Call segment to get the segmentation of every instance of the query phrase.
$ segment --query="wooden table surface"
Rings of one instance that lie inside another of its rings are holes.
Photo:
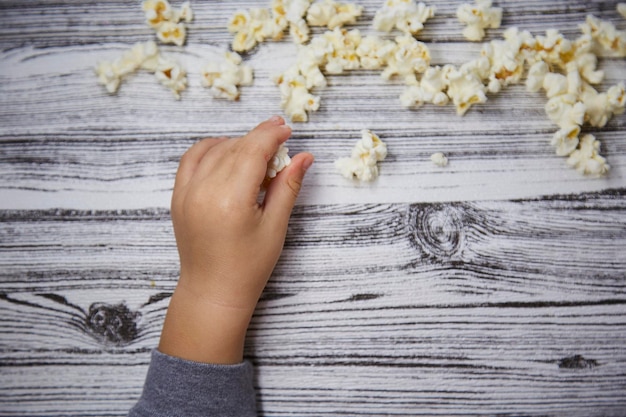
[[[329,78],[329,87],[319,91],[323,105],[307,124],[296,124],[289,145],[293,153],[306,150],[317,156],[290,224],[284,252],[260,302],[248,335],[246,357],[255,364],[259,414],[268,416],[485,415],[626,416],[626,116],[615,116],[604,129],[593,129],[612,168],[607,178],[586,178],[566,166],[549,143],[555,127],[544,114],[545,96],[526,92],[523,85],[513,86],[459,117],[452,106],[405,110],[398,101],[402,83],[383,81],[376,72],[362,70]],[[112,97],[99,85],[92,69],[99,60],[114,59],[136,42],[154,39],[153,31],[145,24],[139,1],[0,0],[0,416],[123,416],[140,394],[151,350],[156,346],[167,305],[177,280],[178,266],[168,207],[177,162],[187,147],[203,136],[240,135],[279,110],[279,92],[269,79],[294,62],[292,41],[264,43],[243,58],[255,71],[255,85],[243,88],[240,102],[215,101],[200,85],[199,68],[227,50],[231,37],[224,25],[236,8],[267,7],[270,1],[196,1],[186,47],[162,46],[162,52],[182,62],[189,73],[189,87],[179,102],[148,73],[135,74]],[[505,10],[501,29],[488,31],[487,41],[500,38],[506,27],[515,26],[538,33],[554,27],[573,40],[588,12],[626,28],[612,1],[510,1],[495,2]],[[430,46],[434,64],[460,64],[478,56],[481,45],[464,42],[455,12],[461,1],[428,1],[439,10],[418,38]],[[372,129],[388,143],[389,157],[381,164],[381,178],[371,185],[355,185],[334,172],[333,160],[348,155],[362,128]],[[626,60],[602,59],[606,87],[626,79]],[[363,1],[364,15],[355,27],[372,34],[371,21],[382,1]],[[447,168],[434,167],[428,157],[441,150],[451,159]]]

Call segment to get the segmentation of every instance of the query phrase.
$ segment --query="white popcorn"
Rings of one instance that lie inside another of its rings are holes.
[[[232,44],[232,49],[237,52],[243,52],[248,51],[255,47],[257,43],[262,42],[267,39],[279,40],[283,37],[283,33],[288,24],[281,5],[274,5],[272,13],[266,9],[255,8],[248,10],[238,10],[230,19],[227,27],[229,31],[235,35]]]
[[[549,73],[545,75],[543,83],[543,87],[546,92],[547,97],[550,98],[567,93],[568,89],[568,82],[567,77],[561,74],[555,73]]]
[[[290,34],[295,42],[298,44],[303,44],[309,40],[310,30],[305,20],[300,18],[299,20],[290,24]]]
[[[587,134],[582,137],[578,148],[572,152],[567,161],[568,165],[574,168],[584,175],[601,176],[607,174],[611,167],[606,163],[606,159],[599,154],[600,144],[593,135]]]
[[[520,82],[524,72],[524,68],[525,56],[519,52],[523,42],[518,37],[514,36],[504,40],[496,40],[484,45],[481,51],[481,55],[487,58],[490,64],[489,77],[489,92],[496,93],[500,91],[501,87]],[[519,32],[511,32],[516,34]],[[481,78],[486,78],[482,75]]]
[[[377,11],[373,21],[374,28],[380,31],[389,32],[395,28],[401,31],[414,35],[421,31],[424,27],[424,23],[435,15],[435,8],[427,6],[421,2],[416,4],[414,0],[386,0],[382,8]]]
[[[586,110],[586,107],[584,103],[579,101],[577,96],[573,94],[563,94],[550,99],[545,106],[546,113],[550,119],[562,129],[566,129],[574,125],[581,126],[584,122]]]
[[[240,95],[239,86],[251,85],[253,80],[253,72],[250,66],[241,65],[242,61],[241,57],[236,53],[227,52],[225,56],[226,59],[222,62],[217,63],[213,62],[208,63],[202,70],[202,85],[210,89],[211,94],[216,98],[225,98],[231,100],[237,100]]]
[[[283,144],[281,144],[276,153],[269,162],[266,173],[266,177],[271,179],[277,177],[275,176],[285,168],[291,164],[291,160],[288,154],[289,149]]]
[[[435,152],[437,153],[433,153],[430,157],[430,160],[436,165],[440,167],[444,167],[448,165],[448,158],[441,152]]]
[[[571,154],[577,147],[579,143],[580,126],[575,125],[571,125],[564,128],[562,128],[554,134],[551,143],[556,149],[556,154],[560,156],[566,156]]]
[[[535,46],[535,58],[543,60],[550,64],[555,64],[561,66],[565,63],[568,62],[570,57],[573,56],[575,47],[573,43],[565,38],[561,33],[554,29],[548,29],[545,36],[541,35],[537,36]]]
[[[172,43],[181,46],[184,44],[186,36],[186,26],[180,21],[189,22],[193,19],[193,14],[189,2],[183,3],[180,10],[173,10],[167,0],[145,0],[142,5],[145,15],[147,24],[156,30],[158,39],[165,43]]]
[[[356,50],[361,41],[360,31],[356,30],[348,31],[344,29],[337,28],[331,32],[326,32],[323,36],[326,41],[331,45],[333,49],[332,53],[326,54],[326,60],[325,69],[328,74],[341,74],[346,70],[358,69],[360,65],[359,55],[358,57]]]
[[[597,18],[592,15],[588,15],[585,23],[580,26],[583,33],[591,36],[594,41],[594,51],[598,56],[621,57],[626,57],[626,31],[618,31],[612,23]]]
[[[397,46],[395,42],[387,40],[383,40],[376,36],[368,36],[363,38],[356,50],[356,52],[360,59],[361,67],[365,69],[380,69],[388,63],[390,57],[394,52]]]
[[[445,92],[448,86],[448,82],[444,75],[444,69],[438,67],[430,67],[423,75],[418,86],[409,86],[400,97],[402,105],[406,107],[416,106],[418,107],[427,102],[432,103],[439,106],[447,104],[449,100],[448,96]]]
[[[147,69],[153,72],[157,69],[155,63],[158,58],[158,48],[154,42],[150,41],[143,43],[136,43],[131,49],[127,51],[119,58],[112,62],[101,62],[96,66],[95,70],[99,83],[105,86],[109,93],[115,93],[119,87],[123,78],[141,68]]]
[[[180,99],[180,92],[185,90],[187,82],[186,71],[175,62],[159,57],[155,74],[156,78],[161,84],[170,89],[176,98],[176,99]]]
[[[549,66],[543,61],[538,61],[529,68],[527,77],[526,82],[526,87],[527,91],[532,92],[536,92],[540,90],[543,86],[544,80],[549,71]]]
[[[178,46],[182,46],[184,44],[186,36],[186,29],[184,24],[171,22],[168,21],[161,24],[157,30],[157,36],[159,40],[164,43],[172,43]]]
[[[338,3],[333,0],[326,0],[313,4],[308,10],[306,18],[309,25],[314,26],[326,26],[331,30],[348,24],[352,24],[356,23],[357,18],[361,15],[363,8],[362,6],[348,3],[346,4]]]
[[[397,46],[394,52],[389,56],[386,68],[381,75],[386,79],[390,79],[393,75],[398,75],[404,78],[406,84],[417,84],[415,74],[425,72],[429,67],[431,56],[428,47],[423,43],[418,41],[411,35],[398,36],[395,41]]]
[[[174,13],[168,1],[166,0],[147,0],[143,2],[142,7],[144,11],[146,19],[146,23],[153,28],[157,29],[163,22],[170,21],[173,17]]]
[[[465,73],[451,66],[446,66],[444,75],[448,83],[448,87],[447,94],[456,106],[457,114],[461,115],[465,114],[473,104],[483,103],[488,100],[485,94],[486,90],[484,85],[477,75],[472,73]]]
[[[456,14],[459,21],[467,26],[463,31],[463,36],[470,41],[480,41],[485,37],[485,28],[499,28],[501,23],[502,13],[503,9],[492,7],[492,0],[476,0],[474,5],[466,3],[458,7]]]
[[[585,121],[595,127],[604,127],[614,114],[621,114],[624,112],[626,96],[624,89],[624,83],[613,86],[605,93],[600,93],[591,86],[587,84],[584,85],[579,99],[584,103],[586,108]]]
[[[616,9],[620,15],[626,19],[626,3],[618,3],[616,7]]]
[[[375,180],[379,176],[378,162],[383,161],[387,155],[387,148],[385,143],[375,134],[369,130],[361,130],[362,139],[358,140],[353,149],[350,158],[342,158],[335,161],[335,165],[338,171],[345,177],[349,179],[358,179],[361,181],[367,182]]]
[[[320,98],[311,94],[306,86],[306,78],[301,74],[296,66],[289,69],[284,73],[275,78],[275,82],[279,86],[281,95],[281,107],[292,121],[297,122],[306,122],[308,119],[307,111],[318,111],[320,104]]]

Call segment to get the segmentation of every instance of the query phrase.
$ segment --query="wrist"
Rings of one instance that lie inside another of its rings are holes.
[[[217,304],[191,291],[187,288],[179,285],[173,295],[169,305],[159,345],[159,351],[168,355],[196,362],[220,364],[232,364],[241,363],[243,359],[243,351],[246,333],[255,308],[242,308],[225,305]]]

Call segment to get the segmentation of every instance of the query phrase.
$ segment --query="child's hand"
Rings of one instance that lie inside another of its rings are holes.
[[[274,117],[262,123],[244,137],[235,139],[206,139],[192,146],[182,158],[176,178],[172,201],[172,217],[181,263],[181,273],[178,285],[170,303],[159,347],[160,352],[186,359],[211,363],[241,363],[245,333],[257,302],[282,250],[289,218],[297,197],[306,170],[313,162],[312,155],[305,153],[294,156],[290,165],[269,183],[263,203],[259,204],[258,198],[268,164],[280,145],[289,138],[291,131],[282,118]]]

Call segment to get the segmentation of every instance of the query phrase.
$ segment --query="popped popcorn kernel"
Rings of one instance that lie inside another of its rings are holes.
[[[177,100],[179,100],[181,91],[185,90],[187,84],[186,71],[175,62],[170,60],[159,57],[155,73],[155,76],[160,83],[171,90]]]
[[[444,167],[448,165],[448,158],[441,152],[435,152],[437,153],[433,153],[430,157],[431,162],[440,167]]]
[[[618,3],[616,7],[616,9],[621,16],[625,19],[626,19],[626,3]]]
[[[618,31],[611,22],[602,20],[592,15],[588,15],[585,23],[580,26],[583,33],[591,36],[594,42],[594,51],[598,56],[617,57],[626,57],[626,31]]]
[[[147,24],[151,27],[156,30],[158,39],[162,42],[175,44],[181,46],[185,43],[186,35],[186,27],[183,22],[189,23],[193,18],[193,14],[189,2],[183,3],[180,9],[176,10],[172,8],[167,0],[145,0],[142,5],[145,15]]]
[[[106,90],[112,94],[117,91],[123,79],[141,68],[150,70],[153,73],[156,69],[155,63],[158,58],[158,48],[154,42],[150,41],[144,43],[138,42],[129,50],[124,52],[122,56],[112,62],[103,61],[96,65],[95,72],[98,77],[98,82],[105,86]]]
[[[466,73],[457,69],[452,66],[447,66],[445,77],[448,83],[448,87],[447,94],[456,106],[457,114],[462,115],[466,113],[473,104],[483,103],[487,101],[485,86],[477,75],[473,73]]]
[[[572,125],[562,128],[554,134],[550,144],[555,147],[557,156],[567,156],[571,154],[577,147],[579,143],[580,126],[576,125]]]
[[[284,144],[281,144],[278,149],[276,153],[269,162],[268,167],[266,173],[266,177],[270,179],[276,178],[274,177],[285,168],[290,165],[291,159],[288,154],[289,150]]]
[[[414,0],[386,0],[382,8],[377,11],[373,23],[374,28],[380,31],[389,32],[395,28],[403,32],[414,35],[418,33],[424,28],[424,24],[428,19],[433,17],[436,11],[435,7],[430,7],[421,2],[416,4]]]
[[[460,5],[456,13],[458,20],[466,26],[463,31],[463,36],[470,41],[479,41],[483,39],[485,35],[485,29],[490,28],[499,28],[501,23],[502,15],[502,8],[492,7],[492,0],[476,0],[474,5],[468,3]]]
[[[306,86],[307,80],[300,72],[297,66],[293,66],[284,73],[275,78],[274,80],[279,87],[281,95],[281,100],[280,107],[284,110],[286,115],[294,122],[304,122],[308,121],[308,111],[318,111],[320,104],[320,98],[311,94]]]
[[[395,42],[387,40],[383,40],[376,36],[368,36],[363,38],[356,50],[356,52],[360,59],[361,67],[365,69],[380,69],[388,63],[391,56],[394,52],[397,46]]]
[[[251,85],[253,81],[253,70],[250,66],[241,65],[242,61],[241,57],[237,53],[231,52],[226,52],[224,61],[219,63],[213,62],[208,63],[202,70],[202,85],[210,89],[211,95],[216,98],[224,98],[230,100],[237,100],[241,94],[237,87]]]
[[[284,14],[284,10],[281,3],[276,5],[277,1],[275,0],[272,7],[272,11],[265,9],[257,8],[253,8],[249,10],[240,10],[234,13],[227,24],[227,28],[230,33],[234,34],[234,38],[232,42],[232,49],[237,52],[245,52],[250,50],[255,47],[258,43],[265,41],[266,39],[279,40],[283,37],[283,33],[289,24]]]
[[[388,79],[396,75],[404,78],[406,84],[411,84],[415,85],[417,83],[415,74],[425,72],[429,67],[431,59],[430,51],[425,44],[416,40],[412,35],[408,35],[400,36],[395,39],[396,47],[393,53],[389,55],[386,67],[381,75],[383,78]]]
[[[581,138],[578,148],[571,153],[566,163],[584,175],[601,176],[606,175],[610,169],[610,166],[606,163],[606,159],[599,154],[600,147],[600,143],[592,134],[587,134]]]
[[[307,23],[312,26],[325,26],[332,30],[338,27],[342,27],[345,25],[356,23],[357,18],[362,14],[363,6],[348,3],[344,4],[336,2],[333,0],[326,0],[312,4],[307,13],[306,18]]]
[[[335,165],[340,174],[349,179],[357,179],[364,182],[370,182],[376,179],[379,174],[378,162],[383,161],[387,155],[387,146],[378,136],[369,130],[361,130],[361,139],[357,141],[351,153],[351,158],[341,158],[335,161]]]

